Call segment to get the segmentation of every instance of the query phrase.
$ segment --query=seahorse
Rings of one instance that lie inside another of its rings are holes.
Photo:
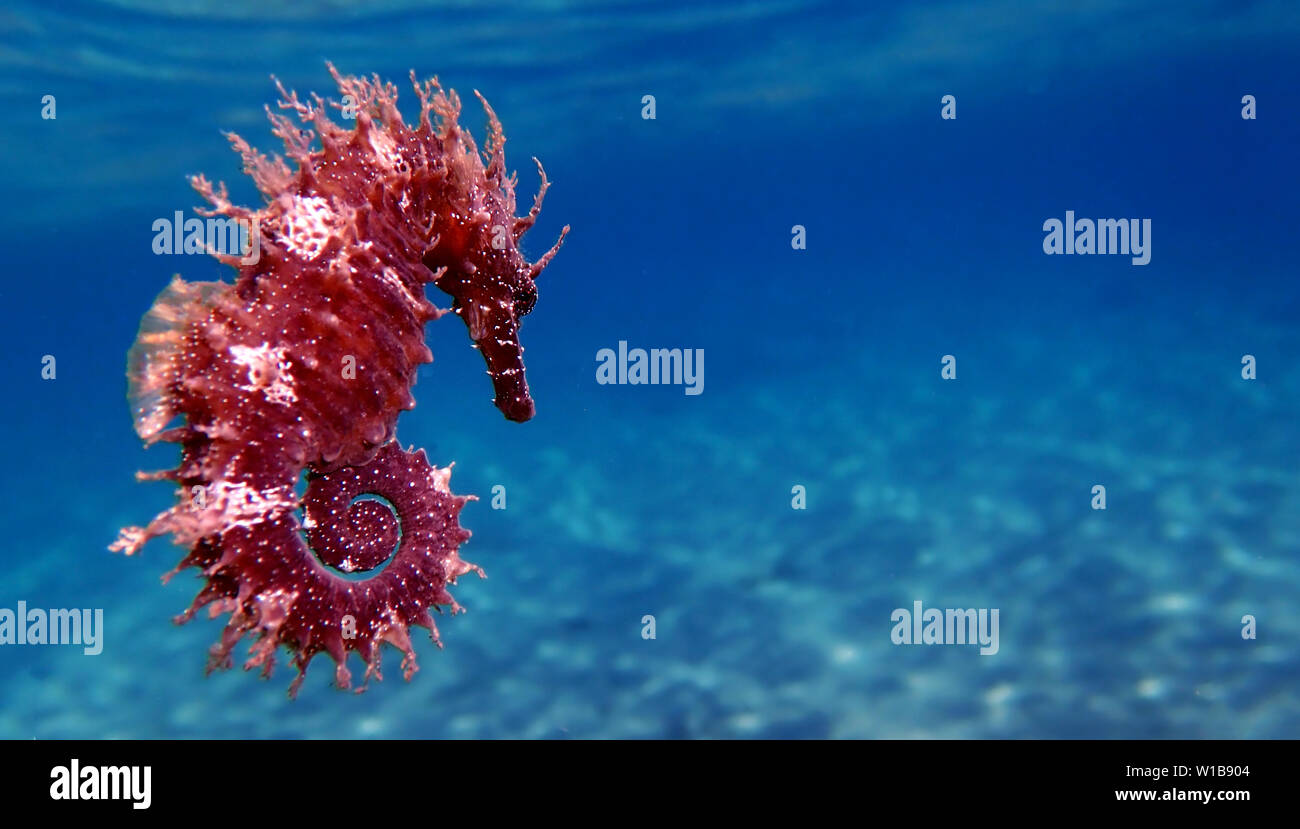
[[[253,256],[207,249],[238,272],[234,283],[172,281],[145,316],[128,358],[128,395],[137,432],[146,445],[161,441],[180,444],[177,468],[136,475],[142,480],[171,480],[179,486],[177,503],[143,527],[126,527],[110,549],[134,555],[151,538],[168,535],[188,552],[164,580],[193,567],[206,582],[177,624],[206,606],[212,618],[230,614],[208,661],[208,672],[231,667],[235,646],[247,635],[251,641],[244,667],[271,675],[278,650],[287,649],[298,672],[288,691],[295,697],[313,658],[322,652],[334,659],[336,685],[351,688],[348,653],[359,653],[366,666],[362,690],[380,671],[384,643],[400,649],[405,679],[419,670],[409,628],[424,627],[441,648],[432,610],[462,610],[446,589],[459,577],[482,569],[461,559],[458,550],[470,535],[458,521],[468,497],[452,494],[450,468],[432,466],[423,450],[402,449],[394,434],[398,414],[413,407],[417,366],[432,361],[423,326],[450,311],[462,318],[491,375],[495,404],[510,421],[527,421],[534,413],[519,342],[519,322],[537,303],[536,279],[560,249],[569,227],[540,259],[529,263],[519,249],[520,239],[536,220],[550,182],[538,160],[539,190],[527,215],[515,216],[515,174],[505,175],[504,133],[495,112],[476,90],[489,122],[483,151],[459,124],[460,98],[433,80],[410,79],[421,106],[418,126],[405,124],[392,83],[342,75],[328,64],[342,98],[331,104],[356,123],[348,130],[329,120],[320,95],[303,102],[276,80],[282,113],[265,111],[295,170],[280,156],[266,157],[233,132],[227,136],[266,202],[259,210],[232,205],[226,187],[197,174],[190,183],[211,206],[196,211],[211,221],[238,221],[259,248]],[[437,308],[424,293],[428,282],[452,297],[450,310]],[[374,572],[357,582],[341,574]]]

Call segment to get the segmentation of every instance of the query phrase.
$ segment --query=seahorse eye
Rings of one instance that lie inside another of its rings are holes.
[[[536,287],[530,282],[524,287],[516,289],[513,293],[513,298],[517,317],[521,317],[529,313],[535,305],[537,297]]]

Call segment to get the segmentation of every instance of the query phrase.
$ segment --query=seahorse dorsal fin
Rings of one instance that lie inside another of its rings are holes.
[[[176,358],[185,349],[185,339],[193,322],[205,316],[211,307],[213,296],[231,286],[221,282],[186,282],[177,275],[159,295],[141,323],[137,338],[128,355],[128,399],[137,433],[147,444],[155,441],[179,413],[173,400]]]

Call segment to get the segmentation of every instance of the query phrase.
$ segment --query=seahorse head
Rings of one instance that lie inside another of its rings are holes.
[[[520,320],[534,308],[538,297],[535,280],[560,247],[569,229],[566,225],[554,246],[536,262],[529,262],[519,248],[520,239],[536,220],[549,182],[539,161],[540,188],[528,215],[515,217],[515,175],[505,175],[504,136],[498,118],[486,100],[476,92],[489,118],[488,138],[482,157],[470,136],[457,128],[454,117],[443,121],[451,126],[441,135],[447,158],[446,195],[453,208],[435,218],[430,246],[422,262],[436,274],[435,285],[453,298],[452,310],[464,320],[474,343],[483,355],[495,389],[494,403],[509,420],[520,421],[531,419],[535,410],[526,381],[519,334]],[[457,111],[460,103],[452,97],[449,104]]]

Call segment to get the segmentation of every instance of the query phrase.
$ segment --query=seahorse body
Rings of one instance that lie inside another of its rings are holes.
[[[356,650],[377,679],[383,642],[400,648],[407,680],[417,668],[408,628],[422,625],[439,642],[430,609],[460,609],[445,587],[476,567],[460,559],[457,549],[469,536],[457,519],[467,498],[451,494],[448,469],[432,467],[422,452],[403,451],[394,439],[397,414],[415,405],[411,391],[419,364],[431,362],[422,326],[444,314],[425,297],[429,281],[447,293],[488,364],[498,408],[511,420],[525,421],[535,412],[524,374],[518,322],[536,303],[535,278],[557,252],[566,232],[536,264],[524,259],[517,242],[536,220],[548,182],[538,162],[542,185],[528,215],[515,217],[515,177],[505,175],[504,133],[485,100],[490,129],[483,153],[459,126],[460,100],[433,81],[412,82],[422,104],[418,127],[404,124],[393,84],[342,76],[330,66],[344,100],[355,109],[356,126],[348,131],[328,120],[320,97],[307,104],[279,87],[289,116],[267,113],[295,168],[257,152],[235,134],[229,138],[267,203],[258,211],[234,205],[202,175],[191,182],[213,207],[200,214],[240,220],[261,236],[259,258],[212,254],[238,270],[236,282],[185,282],[176,276],[145,317],[127,365],[136,430],[147,444],[168,440],[182,447],[178,468],[139,476],[178,483],[178,503],[144,527],[127,527],[112,548],[132,554],[153,537],[168,534],[189,552],[166,578],[187,567],[198,567],[207,582],[178,623],[202,607],[231,616],[211,655],[209,670],[231,666],[233,648],[247,633],[255,636],[245,667],[271,672],[277,648],[287,646],[299,671],[289,692],[296,694],[310,660],[323,650],[335,660],[338,686],[350,687],[347,653]],[[368,572],[388,562],[380,573],[354,582],[334,572]],[[358,497],[380,495],[389,505]],[[295,491],[305,474],[306,492]]]

